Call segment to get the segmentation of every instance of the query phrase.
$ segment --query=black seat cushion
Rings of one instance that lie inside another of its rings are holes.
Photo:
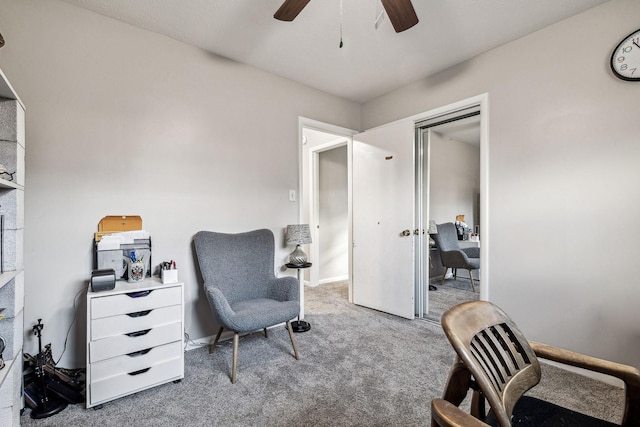
[[[527,396],[523,396],[517,403],[514,409],[512,419],[512,426],[535,427],[601,427],[619,426],[619,424],[615,424],[558,406],[552,403]],[[492,426],[499,426],[494,414],[490,411],[485,422]]]

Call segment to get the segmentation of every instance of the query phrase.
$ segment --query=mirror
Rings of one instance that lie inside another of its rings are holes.
[[[422,138],[427,148],[424,158],[423,167],[428,189],[423,199],[423,211],[429,222],[433,221],[437,224],[461,220],[471,235],[480,232],[480,114],[471,116],[420,129],[423,133]],[[462,302],[479,299],[479,270],[473,271],[475,291],[473,291],[467,269],[455,273],[448,268],[443,286],[441,280],[445,272],[437,248],[430,247],[424,250],[428,257],[430,291],[428,297],[428,308],[425,318],[439,322],[440,316],[449,308]],[[461,248],[475,246],[479,247],[480,242],[470,240],[458,241]]]

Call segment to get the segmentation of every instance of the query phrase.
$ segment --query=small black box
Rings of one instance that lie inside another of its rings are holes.
[[[90,282],[92,291],[95,292],[103,291],[107,290],[111,290],[115,288],[116,275],[114,269],[101,269],[92,271]]]

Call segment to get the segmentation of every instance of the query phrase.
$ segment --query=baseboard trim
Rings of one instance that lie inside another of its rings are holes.
[[[319,285],[328,283],[341,282],[345,281],[349,279],[349,276],[347,275],[341,275],[343,276],[338,276],[319,280]]]
[[[184,351],[188,351],[212,345],[215,339],[215,335],[211,335],[203,337],[196,339],[187,339],[188,333],[186,333]],[[232,331],[224,330],[218,342],[218,344],[225,341],[232,340],[234,335]],[[241,338],[245,335],[256,333],[262,333],[262,329],[250,332],[241,334],[240,337]],[[285,322],[268,327],[267,329],[271,329],[277,327],[285,327]]]

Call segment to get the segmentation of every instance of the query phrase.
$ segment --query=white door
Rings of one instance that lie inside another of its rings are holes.
[[[353,303],[410,319],[414,318],[414,167],[414,121],[401,121],[353,136]]]

